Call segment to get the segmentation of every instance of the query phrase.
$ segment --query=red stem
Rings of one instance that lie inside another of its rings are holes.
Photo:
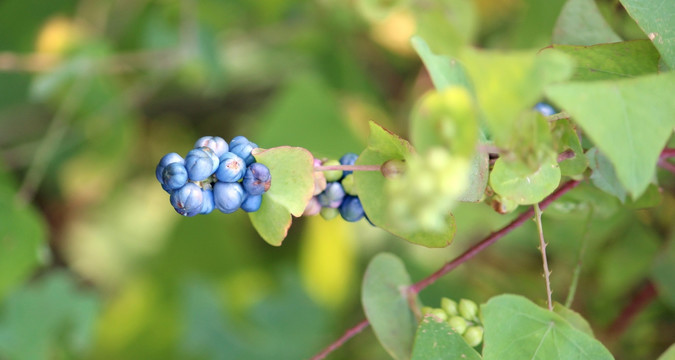
[[[365,319],[355,326],[349,329],[338,339],[318,354],[311,358],[311,360],[320,360],[325,358],[329,354],[333,351],[340,347],[347,341],[359,333],[369,325],[369,320]]]
[[[620,336],[628,327],[638,314],[652,302],[657,296],[657,290],[653,282],[650,281],[640,289],[638,293],[634,295],[629,304],[622,310],[620,314],[608,328],[608,334],[614,337]]]
[[[661,152],[660,157],[660,159],[665,159],[673,157],[675,157],[675,148],[666,148]]]
[[[484,239],[467,250],[461,255],[450,262],[446,263],[443,267],[426,278],[410,286],[408,291],[415,294],[433,283],[441,277],[489,246],[505,235],[524,223],[528,219],[534,215],[534,210],[531,208],[520,215],[510,223],[503,228],[490,234]],[[337,340],[311,359],[312,360],[318,360],[323,359],[329,354],[365,328],[369,325],[369,321],[366,319],[347,331]],[[542,201],[539,205],[542,210],[564,194],[578,185],[580,181],[570,180]]]
[[[521,225],[527,220],[534,216],[534,210],[531,208],[521,214],[509,224],[497,231],[490,234],[484,239],[467,250],[462,254],[453,260],[447,263],[437,271],[426,278],[418,282],[410,287],[410,292],[417,293],[423,289],[432,284],[441,277],[471,258],[486,248],[494,243],[502,237]],[[542,210],[549,206],[550,204],[564,194],[578,185],[579,181],[572,180],[566,183],[542,201],[539,205]]]

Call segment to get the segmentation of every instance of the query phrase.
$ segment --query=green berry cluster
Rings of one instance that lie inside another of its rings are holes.
[[[444,296],[441,300],[440,308],[434,308],[426,306],[421,309],[422,314],[425,316],[429,314],[443,321],[446,321],[456,332],[462,336],[469,346],[475,347],[482,343],[484,330],[480,320],[479,309],[476,303],[470,300],[462,299],[458,303]]]

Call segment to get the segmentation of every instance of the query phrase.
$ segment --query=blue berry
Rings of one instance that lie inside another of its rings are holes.
[[[342,186],[339,182],[331,182],[327,184],[326,189],[322,193],[317,196],[317,198],[322,207],[333,208],[338,208],[342,202],[345,196],[345,192]]]
[[[163,188],[167,191],[170,191],[178,189],[184,186],[188,179],[188,173],[185,166],[180,162],[175,162],[170,164],[165,167],[162,173]]]
[[[550,116],[556,113],[556,111],[552,106],[548,104],[543,102],[538,102],[534,107],[535,110],[539,112],[544,116]]]
[[[216,156],[220,157],[221,155],[229,150],[228,144],[223,138],[215,136],[205,136],[197,140],[194,147],[197,148],[203,147],[207,147],[213,150]]]
[[[262,199],[262,195],[248,195],[241,205],[241,209],[245,211],[246,212],[253,212],[257,211],[261,207]]]
[[[243,178],[246,171],[246,166],[244,160],[240,157],[230,152],[225,152],[220,158],[220,164],[216,172],[216,177],[218,181],[225,182],[236,182]]]
[[[243,144],[250,143],[250,141],[244,136],[236,136],[230,141],[229,146],[231,148],[238,144]]]
[[[269,169],[264,165],[260,163],[253,163],[247,169],[242,182],[243,187],[246,192],[250,195],[259,195],[265,192],[270,188],[271,184],[271,175]]]
[[[200,148],[192,149],[187,155],[185,159],[185,166],[187,170],[189,179],[193,181],[202,181],[206,179],[215,172],[219,165],[219,159],[211,149],[207,147],[202,147]]]
[[[306,207],[303,213],[303,216],[313,216],[319,214],[322,208],[316,196],[315,196],[310,199],[310,200],[306,206]]]
[[[213,191],[212,189],[203,189],[202,192],[203,196],[203,200],[202,207],[200,213],[201,214],[208,214],[212,212],[215,207]]]
[[[251,152],[253,149],[258,148],[258,145],[247,140],[244,138],[238,141],[232,140],[229,151],[237,155],[242,158],[245,162],[247,166],[255,162],[255,159]],[[236,139],[240,137],[234,138]]]
[[[361,203],[358,197],[354,196],[346,196],[343,200],[339,208],[339,212],[343,219],[349,222],[354,222],[360,220],[364,215],[364,211]]]
[[[240,207],[246,195],[240,183],[234,183],[216,182],[213,188],[215,207],[223,213],[233,213]]]
[[[184,164],[184,159],[178,154],[174,152],[167,154],[161,158],[156,168],[156,177],[160,184],[164,185],[163,176],[163,172],[165,167],[172,163],[178,162]]]
[[[354,165],[357,159],[358,159],[358,155],[354,153],[347,153],[341,157],[339,161],[341,165]],[[354,171],[343,171],[343,177],[345,177],[353,172]]]
[[[193,216],[198,214],[202,211],[203,197],[202,189],[197,185],[193,183],[188,183],[179,189],[171,193],[170,202],[178,213],[185,216]]]

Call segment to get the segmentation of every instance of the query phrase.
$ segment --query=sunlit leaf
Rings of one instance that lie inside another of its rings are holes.
[[[365,272],[362,290],[362,303],[367,317],[380,343],[394,359],[410,359],[417,322],[410,306],[418,306],[416,296],[410,299],[407,289],[411,283],[410,278],[402,261],[393,254],[381,253],[372,259]]]
[[[490,175],[490,184],[493,190],[501,196],[519,204],[531,204],[538,203],[551,193],[558,187],[561,176],[560,169],[554,157],[550,157],[542,163],[539,168],[531,172],[522,164],[518,163],[508,162],[501,158],[497,160]]]
[[[432,52],[425,40],[419,36],[413,36],[411,41],[414,48],[422,60],[431,78],[436,89],[440,91],[452,86],[460,86],[464,87],[468,90],[472,91],[472,87],[463,66],[457,59],[444,55],[438,55]]]

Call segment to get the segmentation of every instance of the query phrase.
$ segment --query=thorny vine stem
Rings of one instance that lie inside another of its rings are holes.
[[[546,252],[547,243],[545,241],[542,224],[541,217],[542,212],[538,204],[536,204],[533,206],[535,213],[535,219],[537,226],[539,237],[539,241],[540,243],[539,248],[541,252],[544,274],[546,288],[547,300],[547,304],[549,311],[553,311],[552,296],[552,292],[550,282],[550,271],[548,265],[547,259]]]
[[[534,209],[530,208],[504,227],[497,231],[492,233],[459,256],[453,260],[447,263],[437,271],[418,282],[410,286],[409,291],[414,294],[418,293],[455,268],[476,255],[489,246],[524,223],[534,215]],[[319,360],[323,359],[329,354],[365,328],[369,323],[367,319],[349,329],[338,339],[312,358],[310,360]],[[580,181],[572,180],[567,182],[546,198],[539,205],[543,210],[560,197],[578,185]]]

